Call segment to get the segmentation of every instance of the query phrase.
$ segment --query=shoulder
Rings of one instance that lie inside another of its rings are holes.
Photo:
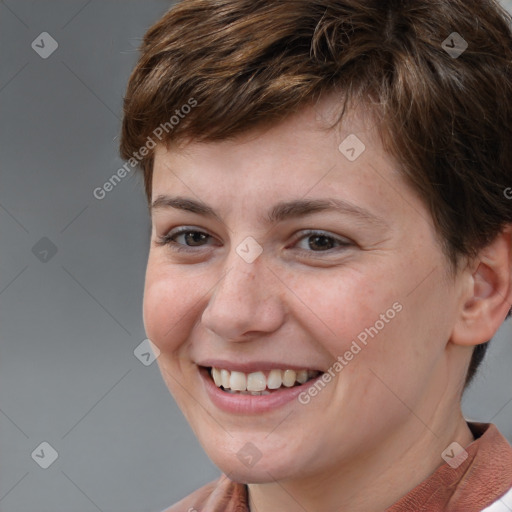
[[[208,510],[208,512],[243,512],[248,511],[247,504],[247,493],[245,485],[236,483],[230,480],[223,474],[219,479],[209,483],[187,496],[177,503],[162,512],[200,512],[204,510]]]
[[[209,483],[202,487],[198,489],[175,504],[169,508],[164,510],[163,512],[194,512],[194,509],[201,510],[197,507],[202,507],[202,506],[215,489],[218,482],[218,480]]]

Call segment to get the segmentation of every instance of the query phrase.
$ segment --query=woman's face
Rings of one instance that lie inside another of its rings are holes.
[[[153,228],[144,299],[144,319],[147,335],[161,352],[157,362],[166,383],[210,458],[234,480],[253,482],[280,480],[328,472],[376,453],[376,448],[406,449],[406,440],[429,434],[425,424],[434,416],[449,385],[453,345],[448,344],[460,300],[457,282],[447,278],[448,264],[438,244],[429,212],[398,174],[396,163],[384,151],[375,129],[355,111],[336,130],[325,131],[331,99],[293,116],[278,126],[230,141],[191,144],[171,150],[157,148],[153,179]],[[268,386],[263,394],[230,393],[216,386],[209,372],[211,366],[224,371],[217,378],[233,388]],[[287,387],[319,372],[324,374],[299,386]]]

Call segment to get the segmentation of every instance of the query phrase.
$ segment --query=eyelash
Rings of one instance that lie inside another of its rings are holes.
[[[193,253],[197,252],[196,248],[175,242],[175,238],[183,234],[198,234],[205,235],[210,238],[214,238],[204,232],[184,227],[179,229],[175,232],[162,236],[158,236],[156,242],[156,246],[168,246],[172,251],[179,252]],[[325,238],[333,241],[339,244],[339,249],[345,249],[353,245],[348,239],[337,238],[322,231],[309,230],[307,231],[294,241],[294,244],[302,240],[316,236]],[[304,252],[323,254],[321,253],[326,253],[330,254],[335,248],[324,251],[314,251],[303,249],[299,249]],[[197,248],[200,248],[204,246],[199,246]]]

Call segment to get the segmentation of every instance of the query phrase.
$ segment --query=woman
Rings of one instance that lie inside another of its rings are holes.
[[[121,146],[122,156],[142,168],[153,225],[144,299],[144,322],[148,336],[158,349],[161,374],[209,457],[224,472],[221,478],[185,498],[168,511],[285,511],[502,511],[511,510],[512,449],[494,425],[467,423],[461,412],[460,399],[483,357],[488,343],[508,316],[512,301],[512,204],[506,192],[512,184],[512,38],[506,13],[493,1],[233,0],[189,0],[176,5],[147,33],[126,94]]]

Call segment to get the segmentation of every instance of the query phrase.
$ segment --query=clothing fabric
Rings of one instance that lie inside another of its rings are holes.
[[[512,512],[512,447],[493,424],[467,423],[475,439],[466,449],[468,456],[458,467],[452,468],[447,462],[439,467],[432,475],[409,492],[397,502],[383,512]],[[219,479],[206,485],[163,512],[250,512],[248,504],[248,487],[230,480],[223,474]]]
[[[504,496],[497,501],[491,506],[486,508],[483,512],[508,512],[512,511],[512,489]]]

